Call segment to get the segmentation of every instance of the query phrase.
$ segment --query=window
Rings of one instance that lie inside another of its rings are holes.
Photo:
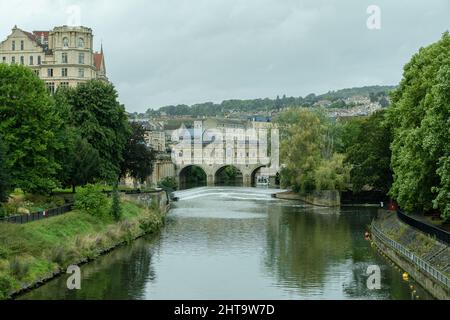
[[[23,65],[24,65],[24,58],[22,55],[20,58],[20,64]]]
[[[37,77],[38,76],[39,78],[40,74],[40,71],[38,70],[34,70],[34,71]]]
[[[12,51],[15,51],[16,46],[15,45],[15,41],[12,41]]]
[[[53,95],[55,92],[55,86],[54,82],[48,82],[47,84],[46,82],[47,89],[49,93],[49,94]]]
[[[38,65],[41,65],[41,56],[38,56]]]
[[[14,64],[15,64],[16,60],[15,62],[15,57],[12,57],[11,59],[11,63]]]
[[[63,64],[67,64],[68,62],[68,54],[66,53],[62,53],[62,62]]]
[[[79,71],[79,78],[84,78],[85,74],[85,73],[83,68],[80,68]]]
[[[60,85],[61,88],[68,88],[69,86],[69,82],[61,82]]]
[[[67,49],[69,46],[69,40],[66,36],[64,39],[63,37],[63,48]]]
[[[30,65],[34,65],[34,60],[33,56],[30,56],[29,59],[29,63]]]
[[[67,77],[68,75],[68,69],[66,68],[62,68],[61,76],[63,77]]]
[[[3,63],[6,63],[6,57],[3,57],[2,60]]]
[[[84,53],[79,53],[79,64],[84,64],[85,58],[85,57]]]
[[[25,50],[24,49],[24,42],[25,41],[21,40],[21,51]]]
[[[82,38],[78,38],[78,40],[77,44],[78,48],[84,48],[84,39]]]
[[[46,71],[48,71],[47,74],[48,77],[53,77],[53,69],[50,68]]]

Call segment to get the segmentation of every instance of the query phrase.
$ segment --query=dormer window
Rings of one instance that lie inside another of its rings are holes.
[[[64,39],[63,37],[63,48],[66,49],[69,47],[69,40],[66,36]]]
[[[78,37],[78,40],[77,44],[78,48],[84,48],[84,39],[80,37],[79,39]]]

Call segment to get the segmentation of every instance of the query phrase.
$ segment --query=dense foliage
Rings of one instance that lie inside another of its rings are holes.
[[[131,133],[124,106],[119,103],[117,99],[117,93],[113,85],[99,81],[90,81],[86,83],[80,84],[75,88],[63,91],[63,93],[70,108],[70,116],[69,121],[71,125],[79,129],[82,138],[86,140],[98,153],[99,157],[98,162],[98,174],[100,179],[111,183],[115,183],[120,175],[125,145]]]
[[[321,114],[317,114],[307,109],[292,109],[280,115],[277,121],[281,131],[281,161],[284,167],[281,173],[281,182],[284,187],[292,187],[295,192],[308,192],[316,190],[341,190],[347,187],[349,176],[349,167],[344,164],[344,157],[336,152],[333,141],[332,126]]]
[[[178,184],[177,180],[173,177],[167,177],[165,178],[159,182],[158,183],[158,187],[163,189],[173,191],[178,189]]]
[[[121,177],[129,176],[143,183],[151,174],[153,170],[153,160],[155,159],[155,155],[152,149],[147,146],[145,139],[145,130],[141,123],[133,122],[131,125],[131,134],[128,139],[124,151],[124,160],[121,167]]]
[[[75,208],[86,213],[97,216],[101,216],[106,213],[108,201],[107,197],[99,187],[95,185],[88,185],[83,188],[79,189],[75,197]]]
[[[97,182],[116,183],[124,169],[140,180],[151,174],[152,168],[153,153],[146,147],[142,132],[132,131],[123,105],[118,102],[116,89],[111,84],[94,80],[79,85],[75,88],[62,88],[53,96],[49,95],[43,81],[38,78],[32,70],[23,66],[0,64],[0,202],[5,201],[8,194],[18,187],[26,193],[49,195],[57,187],[71,187],[75,193],[75,187]]]
[[[39,193],[45,193],[49,192],[58,185],[57,175],[61,167],[57,160],[58,152],[61,148],[55,133],[61,125],[61,121],[57,116],[55,109],[43,83],[31,69],[17,65],[8,66],[0,63],[0,133],[6,146],[6,165],[11,177],[13,187],[19,187],[28,192]]]
[[[122,208],[120,202],[120,196],[117,185],[114,185],[114,187],[112,193],[111,215],[116,221],[119,221],[121,219],[122,215]]]
[[[404,75],[399,87],[392,95],[393,105],[388,114],[389,121],[394,129],[394,139],[392,145],[392,165],[394,173],[394,181],[391,194],[405,210],[427,212],[434,209],[439,211],[445,218],[450,218],[450,51],[450,36],[447,31],[440,41],[426,48],[421,49],[404,68]]]
[[[6,166],[6,160],[5,155],[6,155],[5,151],[6,151],[0,135],[0,203],[6,201],[8,197],[10,189],[10,180],[9,173]],[[0,204],[0,216],[2,216],[2,209]]]
[[[369,187],[388,193],[392,185],[391,154],[390,145],[392,141],[392,130],[385,120],[385,111],[380,111],[367,118],[356,118],[345,123],[341,133],[344,146],[344,151],[346,155],[346,162],[351,165],[351,181],[353,191],[357,192],[362,191],[364,187]]]

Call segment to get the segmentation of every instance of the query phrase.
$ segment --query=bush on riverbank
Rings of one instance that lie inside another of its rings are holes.
[[[106,214],[107,210],[108,201],[107,197],[98,186],[92,185],[88,185],[79,189],[75,197],[75,208],[79,210],[95,216],[102,216]]]
[[[0,224],[0,299],[8,298],[10,294],[50,276],[64,269],[69,265],[78,263],[87,259],[95,258],[104,251],[119,244],[130,241],[146,233],[154,232],[160,228],[163,222],[163,216],[155,210],[147,209],[134,203],[124,201],[122,205],[123,211],[121,221],[116,222],[111,215],[95,216],[78,210],[62,216],[23,225],[5,224]]]

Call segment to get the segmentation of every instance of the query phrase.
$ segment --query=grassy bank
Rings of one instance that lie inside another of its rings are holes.
[[[24,225],[0,224],[0,299],[8,298],[12,294],[41,282],[65,270],[69,265],[81,263],[95,258],[104,252],[122,243],[131,241],[145,234],[158,230],[162,225],[164,220],[163,215],[156,210],[146,208],[130,201],[122,201],[123,215],[119,222],[115,221],[112,217],[107,215],[100,217],[77,211],[72,212],[65,215]]]

